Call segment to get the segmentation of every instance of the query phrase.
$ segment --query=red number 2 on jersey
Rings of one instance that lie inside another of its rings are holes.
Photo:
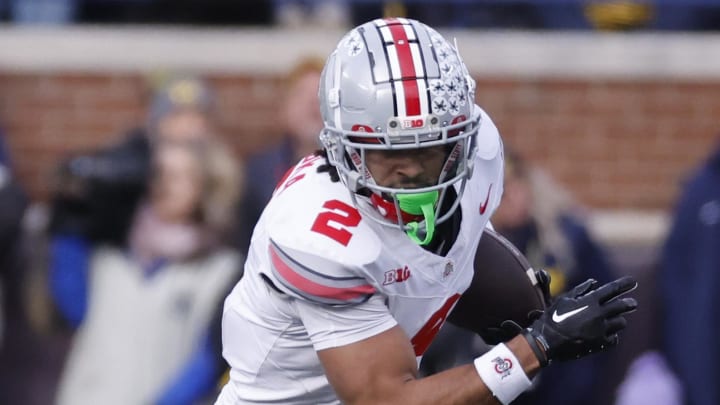
[[[411,340],[416,357],[423,355],[438,332],[444,323],[450,311],[461,296],[460,294],[455,294],[449,298],[441,308],[435,312],[420,330],[415,335]]]
[[[357,209],[339,200],[330,200],[323,203],[323,207],[331,211],[323,211],[318,215],[311,228],[312,231],[325,235],[345,246],[349,243],[352,233],[343,227],[355,227],[361,222],[361,216]]]

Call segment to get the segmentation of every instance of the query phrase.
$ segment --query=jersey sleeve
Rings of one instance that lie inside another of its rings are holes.
[[[368,300],[376,291],[371,282],[372,278],[368,272],[382,250],[381,241],[363,218],[343,184],[332,182],[327,174],[316,171],[321,160],[311,160],[298,165],[278,188],[262,217],[254,235],[250,266],[258,269],[282,293],[307,302],[329,306],[357,305]]]
[[[384,301],[384,297],[380,295],[374,295],[364,302],[357,305],[341,307],[331,307],[315,305],[309,302],[297,300],[294,304],[297,312],[302,320],[309,337],[316,351],[351,344],[383,332],[397,325],[397,321],[390,313]]]
[[[299,299],[313,303],[335,306],[357,305],[366,301],[375,293],[375,289],[358,270],[324,257],[283,246],[271,238],[268,247],[268,254],[270,261],[270,274],[266,274],[273,282],[274,286],[282,292]]]

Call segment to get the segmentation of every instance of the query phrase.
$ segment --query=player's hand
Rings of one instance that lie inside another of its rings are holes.
[[[626,293],[636,288],[637,282],[629,275],[598,287],[596,280],[590,279],[571,290],[558,296],[550,306],[531,325],[525,332],[525,336],[538,357],[542,366],[555,360],[562,361],[580,358],[592,353],[602,351],[617,344],[619,339],[617,333],[626,327],[626,320],[623,315],[635,310],[637,306],[636,300],[630,297],[620,298]]]

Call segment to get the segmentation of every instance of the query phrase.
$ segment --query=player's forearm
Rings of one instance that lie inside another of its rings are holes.
[[[493,393],[493,389],[497,389],[491,381],[483,381],[474,363],[448,370],[426,378],[415,381],[416,385],[412,391],[415,398],[407,403],[426,404],[496,404],[500,403]],[[519,364],[512,364],[513,361],[507,362],[507,356],[502,356],[503,365],[513,368],[505,371],[520,373],[519,378],[530,378],[536,374],[540,367],[537,357],[533,353],[526,340],[522,336],[518,336],[506,344],[507,348],[515,357]],[[483,360],[488,361],[494,366],[493,359],[487,357],[480,360],[481,364]],[[493,372],[502,373],[497,368],[493,367]],[[506,377],[500,376],[501,381]]]
[[[428,404],[456,405],[467,404],[494,405],[500,403],[486,383],[480,376],[474,364],[469,364],[450,369],[445,371],[425,378],[408,380],[405,384],[396,388],[394,398],[372,399],[367,398],[367,403],[380,404],[402,404],[409,403],[421,405]],[[531,378],[540,370],[540,365],[524,337],[517,336],[506,344],[507,348],[514,354],[527,378]],[[365,404],[366,402],[360,401],[353,404]]]
[[[405,402],[419,405],[430,404],[456,405],[467,404],[498,405],[497,401],[479,376],[477,371],[472,363],[450,369],[434,375],[417,380],[409,381],[406,385],[407,396]]]

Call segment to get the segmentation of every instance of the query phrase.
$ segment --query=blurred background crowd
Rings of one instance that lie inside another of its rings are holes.
[[[458,38],[459,48],[478,84],[477,101],[495,120],[507,147],[504,202],[492,219],[495,228],[521,249],[533,265],[550,271],[554,295],[589,277],[604,281],[626,273],[639,277],[639,306],[619,348],[570,364],[553,366],[535,379],[533,389],[519,398],[518,404],[591,405],[720,405],[720,349],[714,340],[720,330],[720,5],[715,0],[453,0],[447,1],[297,0],[0,0],[0,403],[12,405],[79,404],[211,404],[227,369],[220,355],[219,318],[223,298],[242,275],[242,265],[255,222],[286,169],[318,147],[316,136],[322,126],[317,101],[317,86],[324,59],[345,29],[380,16],[404,16],[418,19]],[[470,360],[485,348],[482,340],[447,325],[421,366],[426,375]]]
[[[249,0],[240,2],[227,0],[2,0],[0,7],[4,19],[17,22],[88,23],[121,24],[177,24],[234,26],[247,24],[267,26],[317,24],[325,26],[337,26],[358,25],[381,14],[408,15],[434,26],[450,26],[468,28],[587,29],[648,29],[702,31],[717,29],[718,8],[716,1],[710,0],[583,1],[579,0],[451,0],[438,9],[438,1],[428,0],[394,1],[357,0]]]

